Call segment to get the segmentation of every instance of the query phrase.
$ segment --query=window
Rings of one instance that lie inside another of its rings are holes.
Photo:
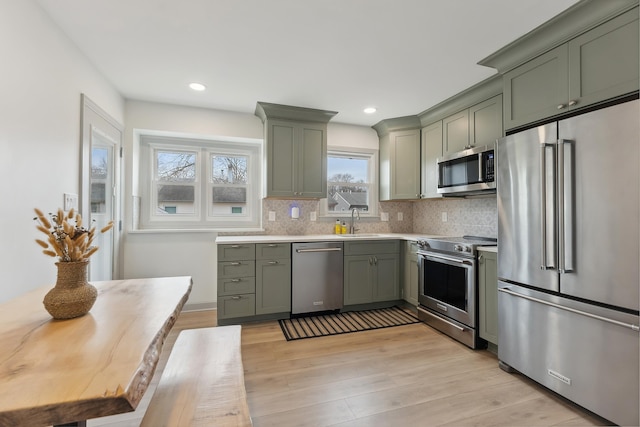
[[[211,140],[159,135],[140,135],[141,159],[141,192],[149,195],[141,200],[141,228],[254,228],[260,226],[260,175],[261,141],[232,139],[226,140]]]
[[[362,216],[377,216],[377,188],[376,184],[377,156],[376,152],[372,150],[361,150],[351,149],[347,150],[329,149],[327,165],[328,189],[328,196],[322,210],[325,216],[343,216],[354,208],[357,208]]]

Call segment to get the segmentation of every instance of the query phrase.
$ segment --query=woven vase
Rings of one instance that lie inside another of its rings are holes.
[[[87,281],[87,273],[89,261],[68,262],[56,262],[58,268],[56,285],[45,295],[43,303],[45,308],[54,319],[69,319],[82,316],[89,312],[93,305],[97,297],[97,289]]]

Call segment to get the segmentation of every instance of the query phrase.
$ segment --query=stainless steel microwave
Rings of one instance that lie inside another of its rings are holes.
[[[475,195],[495,193],[496,189],[496,185],[494,173],[495,157],[495,153],[494,146],[482,146],[472,148],[459,152],[450,154],[437,159],[438,171],[439,176],[437,192],[446,196],[458,196]]]

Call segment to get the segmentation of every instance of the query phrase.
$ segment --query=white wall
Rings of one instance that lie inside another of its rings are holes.
[[[0,77],[0,198],[4,205],[0,220],[3,242],[0,246],[2,274],[0,282],[0,303],[35,288],[55,283],[55,259],[43,255],[34,240],[42,235],[34,228],[33,208],[38,207],[45,211],[53,211],[62,206],[64,192],[79,193],[80,171],[80,132],[81,92],[85,94],[121,123],[124,117],[124,101],[116,91],[53,23],[33,0],[3,0],[0,4],[0,51],[2,63]]]
[[[125,173],[127,177],[125,200],[126,221],[128,232],[124,239],[124,278],[191,275],[194,283],[187,308],[202,308],[212,306],[217,300],[217,252],[214,244],[217,233],[140,231],[131,231],[134,218],[132,217],[134,196],[140,196],[143,190],[137,187],[137,145],[134,139],[134,130],[139,129],[209,136],[225,136],[263,139],[263,124],[259,118],[252,114],[196,108],[129,100],[126,104],[125,121]],[[328,123],[328,145],[378,149],[378,136],[372,128]]]

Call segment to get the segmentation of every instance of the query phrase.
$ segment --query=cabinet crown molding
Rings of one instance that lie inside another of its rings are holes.
[[[277,104],[262,102],[257,102],[255,113],[264,123],[268,119],[276,119],[291,120],[305,122],[309,122],[328,123],[338,112],[323,110],[301,107],[292,106]]]
[[[558,46],[599,25],[639,5],[639,0],[582,0],[534,29],[478,62],[479,65],[495,68],[502,74]]]
[[[395,118],[385,119],[372,126],[372,127],[377,133],[379,137],[382,137],[389,134],[389,132],[405,130],[412,130],[420,128],[420,119],[415,115],[407,116]]]
[[[470,87],[422,112],[417,115],[422,127],[429,125],[448,116],[459,112],[474,105],[500,94],[503,92],[503,76],[499,74],[495,74]]]

